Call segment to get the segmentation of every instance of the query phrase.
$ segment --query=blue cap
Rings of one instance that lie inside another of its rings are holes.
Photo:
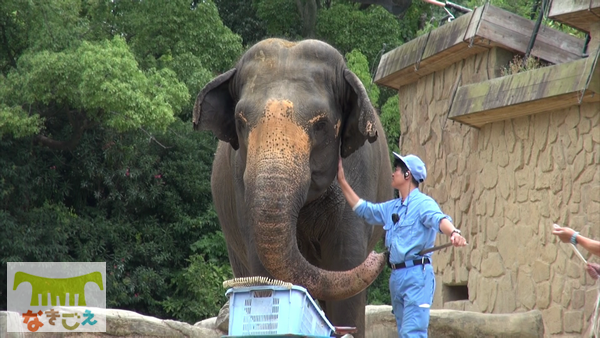
[[[398,159],[402,161],[410,171],[413,177],[419,182],[423,182],[426,178],[427,174],[426,168],[424,163],[418,156],[410,154],[405,156],[402,156],[395,152],[393,152],[394,156]]]

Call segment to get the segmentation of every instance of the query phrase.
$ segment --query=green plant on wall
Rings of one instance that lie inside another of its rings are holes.
[[[511,75],[516,74],[522,72],[540,68],[548,66],[548,63],[541,60],[537,58],[533,57],[526,58],[520,55],[515,55],[506,67],[501,68],[501,76]]]

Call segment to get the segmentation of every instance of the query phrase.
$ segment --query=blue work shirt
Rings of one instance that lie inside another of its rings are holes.
[[[442,219],[446,218],[452,223],[451,217],[443,213],[437,203],[430,197],[421,192],[418,187],[410,192],[404,202],[399,198],[381,203],[372,203],[361,199],[354,207],[355,212],[369,223],[375,225],[383,225],[383,229],[386,230],[385,244],[390,254],[390,263],[397,264],[410,260],[420,259],[424,257],[417,255],[420,251],[434,246],[436,233],[441,232],[439,226]],[[400,218],[395,225],[391,217],[395,212]],[[432,253],[423,255],[430,258]]]

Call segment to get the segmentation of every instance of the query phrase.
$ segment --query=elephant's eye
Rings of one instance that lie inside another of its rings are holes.
[[[316,132],[324,131],[327,126],[327,121],[323,120],[319,120],[321,121],[316,122],[313,127]]]
[[[241,111],[240,113],[236,114],[236,117],[235,122],[237,130],[240,131],[244,129],[246,127],[247,121],[245,117]]]

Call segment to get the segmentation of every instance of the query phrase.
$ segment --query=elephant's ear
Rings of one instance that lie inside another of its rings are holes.
[[[348,85],[348,92],[345,97],[344,110],[345,118],[341,146],[341,155],[344,159],[362,146],[367,139],[371,143],[377,140],[378,135],[376,128],[376,114],[363,85],[356,75],[348,69],[344,69],[344,78]]]
[[[198,95],[193,110],[193,124],[195,130],[209,130],[213,132],[218,139],[229,143],[236,151],[239,147],[234,118],[235,102],[229,90],[229,83],[231,78],[235,73],[237,69],[233,68],[214,79],[206,85]]]

